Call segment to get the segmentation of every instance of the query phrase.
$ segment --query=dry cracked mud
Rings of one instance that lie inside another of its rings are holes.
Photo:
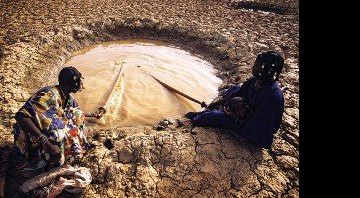
[[[279,83],[284,87],[285,107],[282,126],[275,136],[274,144],[270,150],[256,148],[243,139],[236,139],[231,132],[223,129],[197,128],[190,132],[188,128],[171,128],[161,131],[154,131],[151,126],[98,129],[89,127],[89,139],[98,146],[78,163],[91,168],[94,180],[84,193],[84,197],[253,197],[299,197],[299,74],[298,55],[299,25],[298,4],[296,0],[279,1],[273,0],[230,1],[226,0],[188,0],[170,1],[166,0],[84,1],[14,1],[0,0],[0,105],[0,146],[12,144],[11,126],[14,122],[13,115],[28,97],[42,86],[55,84],[57,75],[62,65],[72,52],[89,44],[128,38],[142,38],[164,40],[203,57],[214,65],[218,71],[218,76],[223,79],[223,85],[218,89],[224,89],[232,83],[242,82],[250,76],[250,70],[257,53],[266,50],[274,50],[282,53],[286,64]],[[98,134],[96,139],[92,138],[93,134]]]

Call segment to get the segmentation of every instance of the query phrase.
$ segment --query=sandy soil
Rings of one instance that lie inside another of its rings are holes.
[[[274,50],[280,52],[285,58],[285,67],[280,82],[285,88],[286,107],[281,128],[276,135],[274,143],[270,150],[256,148],[242,139],[236,140],[228,131],[203,128],[197,128],[192,132],[185,128],[170,128],[163,131],[156,131],[149,127],[90,129],[91,134],[99,133],[100,138],[96,140],[89,137],[93,143],[98,144],[97,148],[81,161],[84,166],[91,167],[94,180],[91,186],[86,190],[85,197],[216,197],[299,197],[299,110],[298,48],[299,30],[298,2],[293,0],[277,2],[273,0],[260,1],[243,1],[187,0],[175,1],[159,0],[147,1],[143,0],[105,1],[11,1],[1,0],[0,5],[0,118],[0,145],[12,144],[11,127],[14,122],[13,115],[28,97],[40,87],[56,83],[57,75],[62,65],[72,52],[89,44],[126,38],[144,38],[162,40],[173,43],[198,55],[211,62],[218,69],[218,76],[225,81],[220,89],[226,88],[231,83],[242,82],[250,76],[250,70],[257,53],[266,50]],[[102,143],[107,139],[112,142],[114,148],[108,149]]]

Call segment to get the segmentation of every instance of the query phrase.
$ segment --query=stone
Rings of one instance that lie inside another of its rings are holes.
[[[159,125],[166,127],[170,124],[170,122],[166,120],[164,120],[160,122]]]
[[[161,125],[155,125],[153,128],[154,130],[161,131],[166,129],[166,127]]]
[[[127,147],[123,147],[119,150],[118,151],[119,161],[124,164],[130,163],[132,161],[133,157],[134,157],[131,149]]]

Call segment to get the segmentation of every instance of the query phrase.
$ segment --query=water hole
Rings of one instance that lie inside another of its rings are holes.
[[[172,87],[200,101],[205,101],[208,105],[218,93],[217,89],[222,80],[215,76],[216,71],[210,63],[200,57],[165,42],[139,39],[124,40],[90,45],[80,50],[74,52],[64,65],[69,66],[74,66],[81,72],[84,77],[83,81],[85,89],[75,94],[74,95],[81,108],[86,112],[90,112],[94,111],[99,107],[104,105],[107,110],[106,116],[102,120],[102,124],[109,124],[119,126],[128,126],[151,125],[155,124],[165,118],[171,117],[175,118],[183,116],[186,112],[193,111],[198,111],[202,109],[200,105],[189,100],[177,94],[165,87],[153,78],[154,77]]]

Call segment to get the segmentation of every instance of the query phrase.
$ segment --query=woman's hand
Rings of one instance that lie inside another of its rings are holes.
[[[207,109],[211,110],[216,109],[223,103],[223,98],[221,97],[219,97],[216,99],[207,106]]]
[[[49,141],[48,140],[44,143],[44,147],[48,150],[53,154],[58,154],[60,153],[60,149],[57,145],[53,144]]]
[[[105,108],[101,107],[97,110],[97,111],[93,113],[93,117],[94,117],[98,119],[100,119],[106,112]]]
[[[94,117],[98,119],[102,118],[102,117],[106,112],[105,108],[101,107],[96,111],[94,112],[89,114],[85,114],[86,117]]]
[[[207,109],[211,110],[216,109],[220,106],[220,102],[216,101],[211,103],[207,106]]]

